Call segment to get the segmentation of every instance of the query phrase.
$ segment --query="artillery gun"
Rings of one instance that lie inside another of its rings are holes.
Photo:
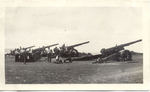
[[[56,49],[55,47],[54,52],[57,52],[56,54],[58,55],[59,53],[59,56],[64,57],[68,57],[69,56],[73,57],[77,57],[79,54],[77,50],[73,48],[84,44],[86,44],[90,42],[89,41],[85,42],[73,45],[69,46],[65,46],[65,44],[61,47],[59,48],[61,49],[57,49],[58,50],[60,51],[56,51]]]
[[[75,49],[75,47],[85,44],[89,43],[89,41],[85,41],[87,42],[84,42],[77,44],[69,46],[65,46],[65,44],[61,47],[59,49],[57,48],[58,47],[54,48],[55,55],[60,57],[62,62],[65,62],[67,60],[71,61],[71,57],[78,57],[79,55],[78,50]]]
[[[47,54],[45,51],[46,48],[49,48],[57,45],[59,44],[53,44],[51,45],[45,46],[32,50],[32,55],[33,61],[35,61],[39,59],[43,56],[46,56]]]
[[[124,61],[128,61],[132,60],[132,56],[131,51],[127,50],[124,49],[124,47],[134,44],[143,40],[141,39],[139,40],[138,40],[131,42],[123,44],[117,46],[117,45],[113,47],[106,49],[105,48],[101,49],[100,53],[102,53],[98,55],[97,58],[99,57],[100,59],[100,61],[105,61],[109,59],[117,60],[118,61],[123,60]]]
[[[43,51],[47,48],[49,48],[57,45],[59,44],[51,44],[53,45],[44,46],[33,50],[33,53]]]
[[[30,46],[22,49],[26,50],[29,49],[30,49],[36,46]]]

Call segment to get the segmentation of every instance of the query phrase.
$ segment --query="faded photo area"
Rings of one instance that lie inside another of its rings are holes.
[[[124,84],[143,83],[143,40],[142,13],[142,9],[139,7],[7,7],[5,11],[5,83],[8,84],[100,84],[104,83],[111,84],[117,83]],[[137,91],[140,92],[145,92],[143,91]]]

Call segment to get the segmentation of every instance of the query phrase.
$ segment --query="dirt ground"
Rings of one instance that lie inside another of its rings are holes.
[[[107,83],[143,83],[143,56],[141,55],[134,55],[133,57],[133,61],[125,62],[116,62],[112,61],[111,63],[95,64],[92,64],[94,61],[75,61],[72,63],[62,64],[48,63],[46,59],[47,58],[42,58],[40,61],[24,64],[20,62],[14,62],[14,57],[8,56],[5,59],[5,70],[6,84],[64,84],[68,83],[73,84],[85,84],[90,83],[94,84]]]

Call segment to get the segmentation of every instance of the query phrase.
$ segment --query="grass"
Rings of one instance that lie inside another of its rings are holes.
[[[14,61],[14,57],[6,57],[5,63],[6,65],[5,66],[6,84],[65,84],[67,83],[76,84],[99,83],[143,83],[143,65],[142,63],[143,59],[142,55],[134,55],[133,58],[134,63],[128,62],[116,62],[110,63],[96,64],[92,64],[93,61],[75,61],[72,63],[65,64],[61,64],[49,63],[43,59],[37,62],[33,62],[25,64],[18,62],[15,63]]]

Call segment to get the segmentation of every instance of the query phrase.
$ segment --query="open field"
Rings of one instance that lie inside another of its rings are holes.
[[[14,61],[14,57],[9,57],[9,56],[5,58],[5,70],[6,80],[6,84],[56,84],[61,83],[59,84],[71,83],[75,84],[80,83],[78,84],[95,83],[143,83],[143,56],[141,55],[134,55],[133,57],[133,61],[131,62],[115,62],[99,64],[92,64],[93,61],[75,61],[72,63],[61,64],[49,63],[43,57],[40,61],[36,62],[33,62],[25,64],[18,62],[15,63]]]

